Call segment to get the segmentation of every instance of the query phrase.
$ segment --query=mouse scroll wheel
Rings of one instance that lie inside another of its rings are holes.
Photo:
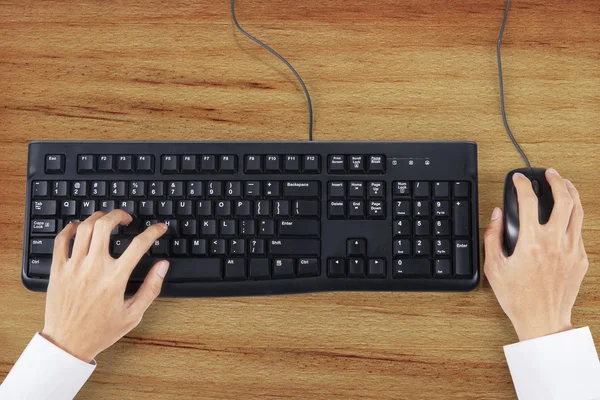
[[[532,187],[535,194],[539,197],[541,194],[541,190],[539,181],[535,179],[533,179],[532,182]]]

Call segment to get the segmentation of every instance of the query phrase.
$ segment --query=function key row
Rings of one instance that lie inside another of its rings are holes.
[[[115,172],[122,173],[154,173],[154,168],[155,161],[153,155],[97,155],[83,154],[78,156],[77,161],[77,171],[79,174],[100,173],[111,173]]]
[[[385,173],[385,156],[381,155],[330,155],[328,158],[328,172],[332,174],[345,174],[343,173],[358,174],[366,173],[375,174],[381,174]]]
[[[446,199],[451,197],[456,198],[469,198],[469,182],[435,182],[419,181],[415,182],[403,181],[393,181],[393,194],[394,198],[432,198]]]
[[[300,173],[317,174],[321,172],[320,155],[280,155],[275,154],[271,155],[246,155],[244,159],[244,173],[249,174],[254,174],[269,173],[273,174],[280,173]]]

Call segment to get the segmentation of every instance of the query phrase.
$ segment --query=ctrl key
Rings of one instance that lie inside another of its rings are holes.
[[[49,278],[51,266],[52,261],[51,258],[30,258],[29,261],[28,276],[33,277]]]

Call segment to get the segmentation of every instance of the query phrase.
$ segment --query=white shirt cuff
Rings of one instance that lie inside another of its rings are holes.
[[[600,399],[600,361],[589,328],[585,327],[522,342],[504,347],[505,354],[519,400],[595,400]]]
[[[53,344],[37,333],[33,338],[12,369],[0,387],[0,399],[61,400],[72,400],[93,372],[96,366],[95,361],[87,363],[71,355]]]

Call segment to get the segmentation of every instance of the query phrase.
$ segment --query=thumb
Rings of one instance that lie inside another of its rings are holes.
[[[145,312],[161,292],[163,282],[169,267],[169,261],[164,260],[157,263],[152,267],[138,291],[130,300],[129,309],[135,320],[139,321]]]
[[[504,231],[502,216],[502,210],[496,206],[492,213],[490,222],[484,234],[485,260],[486,275],[488,269],[496,266],[498,260],[504,257],[503,242],[503,229]]]

